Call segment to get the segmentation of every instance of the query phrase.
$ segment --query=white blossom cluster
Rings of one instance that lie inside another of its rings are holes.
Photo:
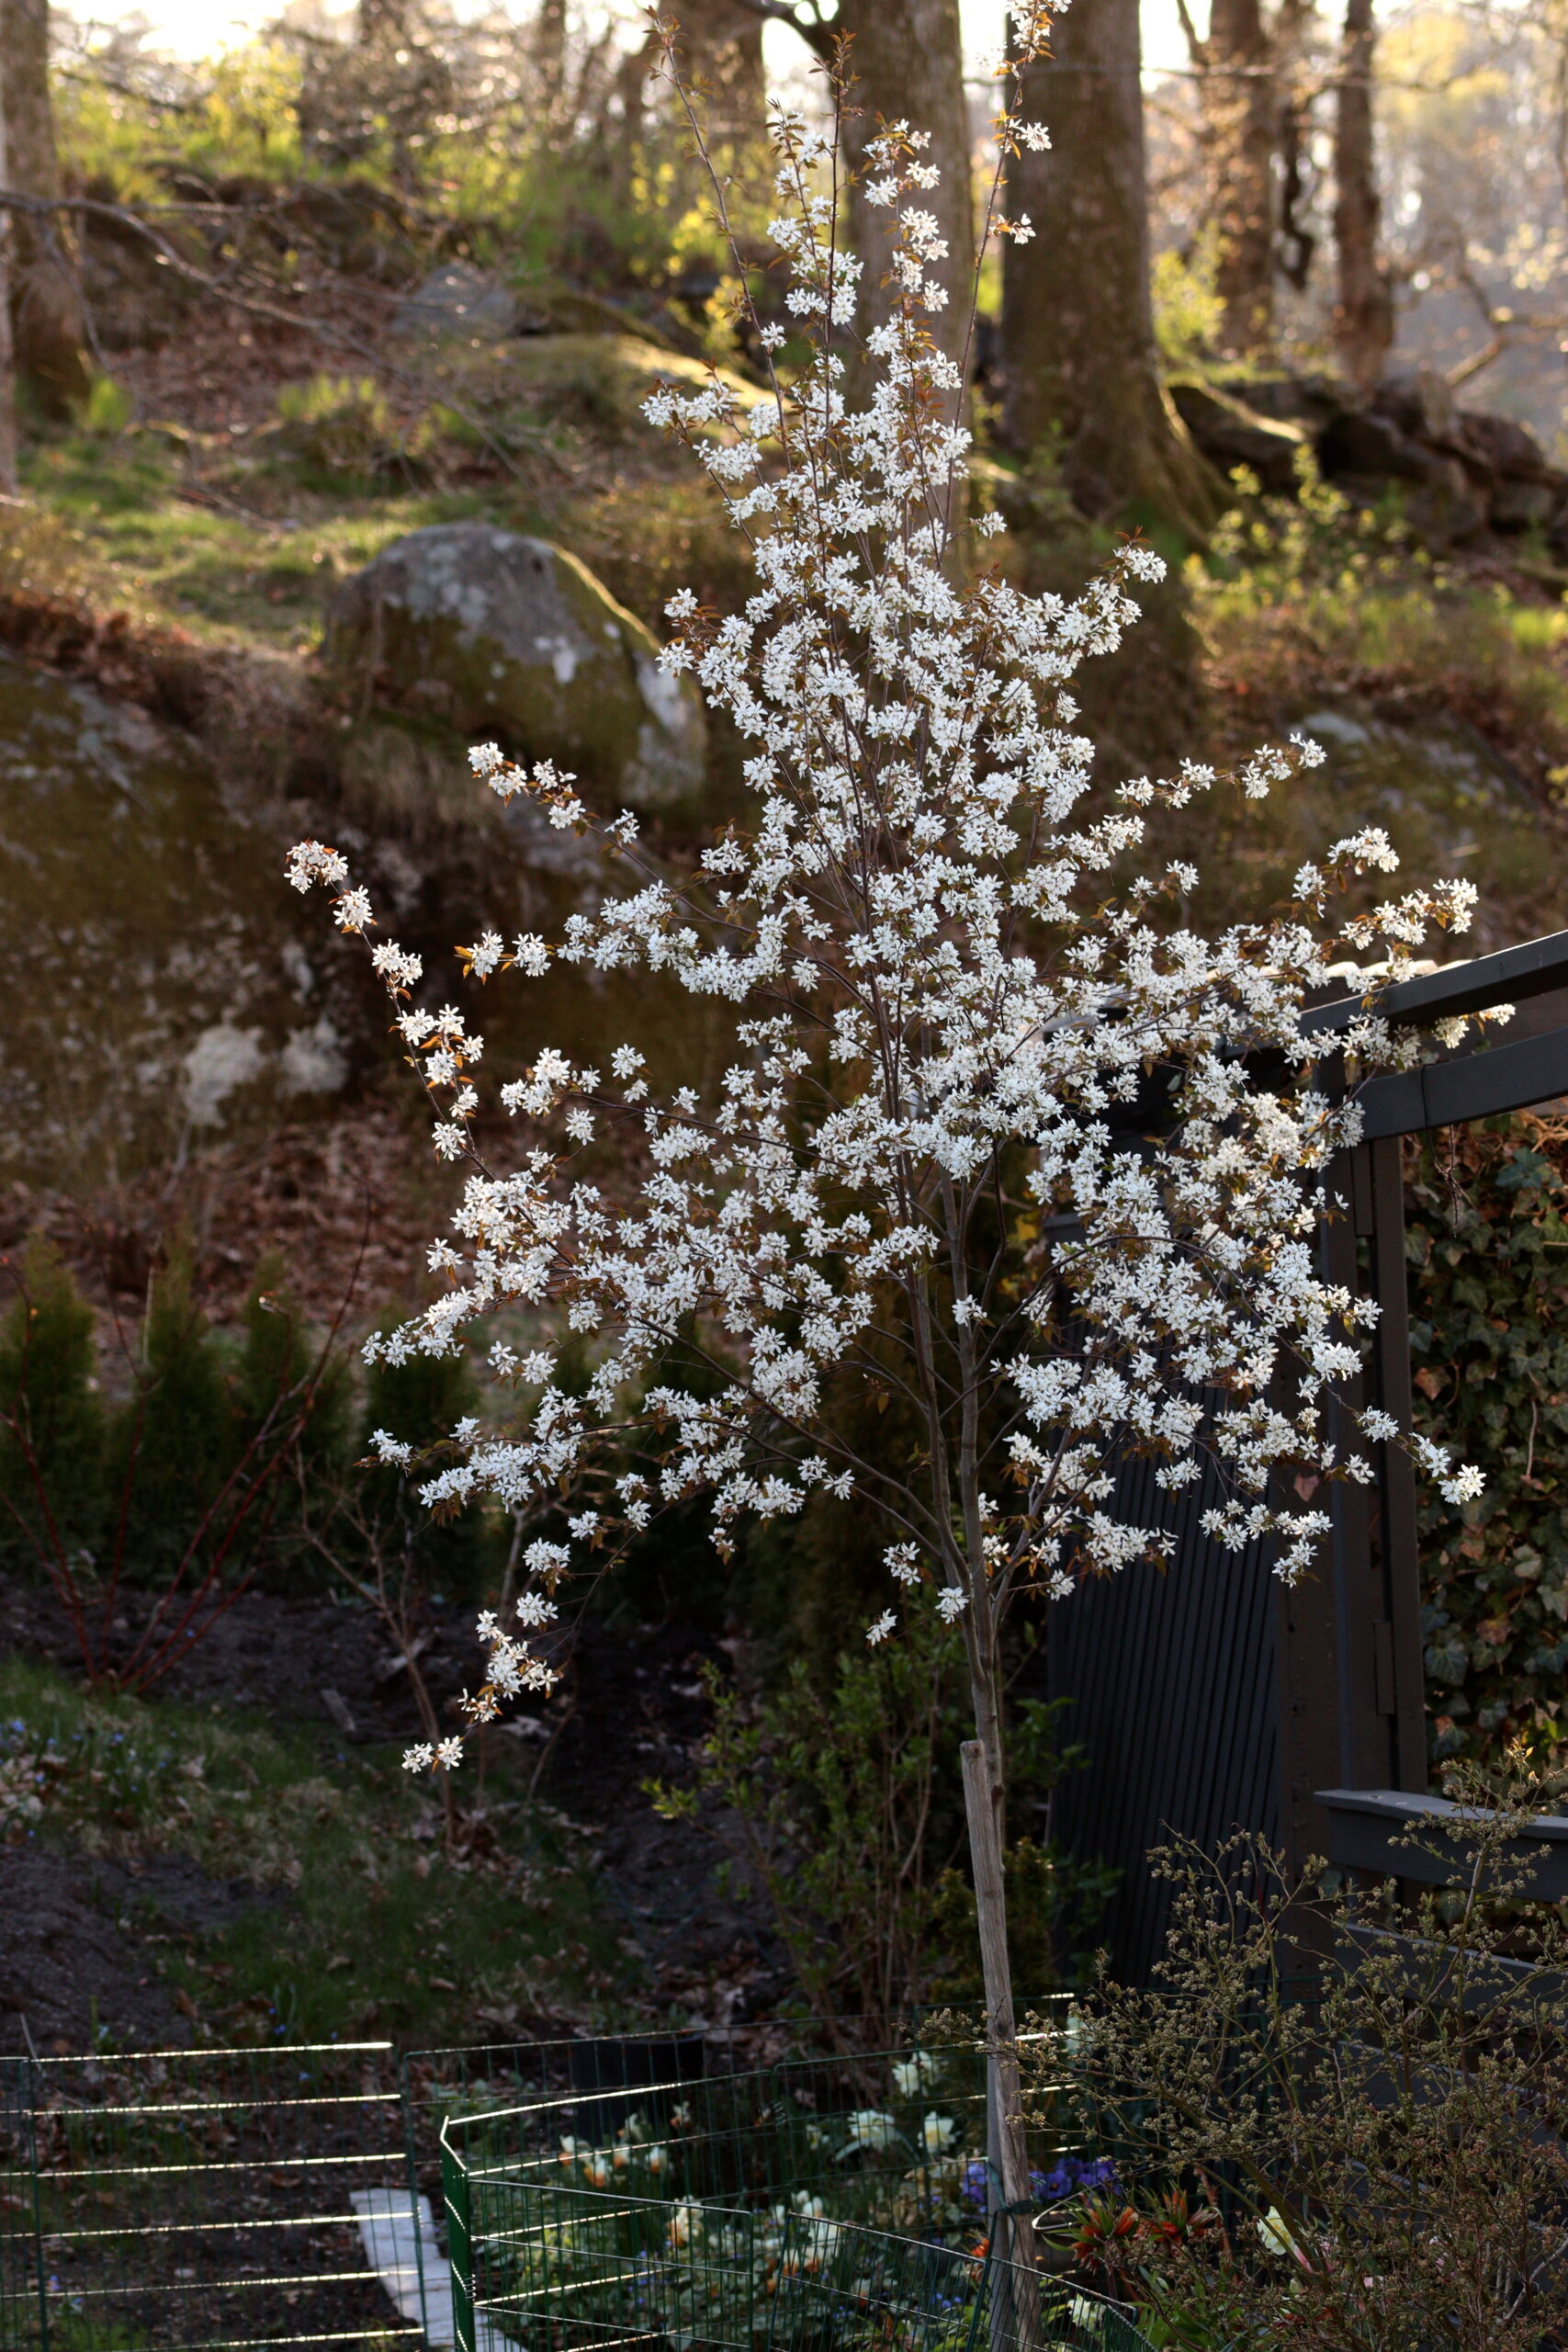
[[[1184,863],[1134,877],[1150,807],[1183,809],[1226,784],[1258,798],[1321,758],[1304,741],[1264,750],[1228,778],[1195,763],[1089,805],[1093,747],[1075,727],[1074,673],[1120,645],[1160,560],[1129,543],[1077,596],[1030,595],[978,563],[958,376],[925,323],[942,298],[922,139],[897,125],[873,145],[871,197],[896,219],[895,315],[868,337],[873,383],[859,406],[845,395],[858,264],[838,247],[819,135],[786,115],[776,129],[788,312],[809,332],[810,361],[745,416],[726,384],[655,393],[646,412],[689,445],[753,546],[757,590],[738,615],[674,597],[666,670],[690,675],[743,738],[755,814],[680,874],[643,854],[631,819],[600,825],[558,773],[476,751],[479,777],[602,838],[625,881],[553,941],[488,933],[462,956],[471,975],[645,971],[734,1007],[732,1061],[716,1089],[653,1098],[635,1044],[592,1069],[547,1045],[498,1098],[527,1131],[509,1166],[492,1167],[476,1141],[478,1038],[454,1008],[419,1009],[420,959],[386,942],[373,952],[434,1110],[434,1148],[470,1170],[450,1235],[429,1252],[443,1295],[378,1348],[447,1353],[491,1310],[533,1310],[592,1362],[581,1394],[558,1378],[558,1346],[491,1350],[491,1370],[515,1401],[492,1427],[459,1430],[456,1460],[422,1488],[438,1509],[488,1494],[518,1510],[546,1509],[599,1470],[604,1503],[571,1521],[574,1546],[625,1539],[663,1506],[705,1492],[721,1554],[742,1520],[794,1514],[822,1489],[883,1515],[894,1601],[867,1630],[874,1645],[895,1633],[899,1607],[934,1606],[979,1657],[1021,1585],[1055,1595],[1168,1547],[1166,1535],[1117,1516],[1116,1467],[1131,1453],[1151,1458],[1165,1490],[1213,1479],[1205,1529],[1233,1552],[1267,1540],[1285,1577],[1300,1574],[1330,1524],[1280,1473],[1368,1479],[1366,1457],[1335,1458],[1325,1407],[1359,1368],[1367,1305],[1324,1280],[1316,1245],[1331,1162],[1359,1133],[1355,1102],[1332,1091],[1298,1015],[1337,956],[1375,946],[1395,979],[1434,925],[1466,925],[1470,886],[1404,896],[1332,929],[1329,904],[1350,876],[1395,864],[1381,831],[1355,832],[1300,873],[1281,915],[1201,938],[1179,918],[1197,875]],[[921,1435],[918,1462],[889,1462],[861,1444],[834,1403],[855,1374],[908,1409]],[[309,842],[290,860],[298,887],[326,886],[345,931],[367,933],[372,911],[338,854]],[[491,1673],[472,1713],[549,1679],[547,1667],[485,1616]],[[548,1615],[573,1546],[536,1545],[524,1629]],[[1399,1053],[1373,1002],[1337,1048],[1365,1065]],[[635,1140],[636,1182],[576,1164],[603,1130]],[[629,1416],[660,1443],[656,1476],[616,1476]],[[1422,1441],[1422,1463],[1455,1498],[1479,1484]],[[676,1341],[705,1360],[701,1381],[671,1373]],[[1410,1439],[1369,1416],[1369,1439]]]

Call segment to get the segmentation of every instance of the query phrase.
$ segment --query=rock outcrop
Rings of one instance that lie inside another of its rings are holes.
[[[175,1157],[191,1135],[222,1128],[249,1113],[273,1116],[292,1098],[335,1094],[349,1076],[352,979],[282,877],[283,843],[259,818],[226,799],[219,777],[196,740],[87,686],[39,670],[0,654],[0,979],[7,1002],[6,1045],[0,1061],[0,1179],[85,1182]]]
[[[503,284],[465,262],[456,260],[433,270],[399,307],[392,321],[393,336],[404,341],[438,343],[452,340],[476,345],[492,345],[515,334],[520,321],[520,305],[514,294]]]
[[[377,705],[442,722],[472,741],[492,739],[515,758],[554,761],[603,799],[651,811],[690,807],[701,792],[705,772],[705,718],[694,688],[659,668],[657,640],[573,556],[550,543],[477,522],[430,526],[394,542],[339,590],[329,612],[322,658],[344,693],[363,712]]]
[[[1223,471],[1247,465],[1269,492],[1289,493],[1298,447],[1311,447],[1323,476],[1357,501],[1371,504],[1395,484],[1415,535],[1435,549],[1472,544],[1493,534],[1506,538],[1537,529],[1553,559],[1568,564],[1568,472],[1552,465],[1529,429],[1510,417],[1461,408],[1441,375],[1425,369],[1391,377],[1364,402],[1327,378],[1266,377],[1173,384],[1171,396],[1201,452]]]

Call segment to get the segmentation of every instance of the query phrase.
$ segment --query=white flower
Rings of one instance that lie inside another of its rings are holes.
[[[840,2161],[859,2153],[882,2151],[897,2145],[899,2136],[896,2119],[884,2111],[868,2109],[853,2111],[849,2118],[849,2137],[837,2154]]]
[[[334,903],[334,919],[344,932],[359,933],[374,922],[371,904],[367,892],[363,888],[354,888],[342,893]]]
[[[931,2111],[923,2119],[921,2128],[921,2142],[927,2155],[934,2158],[945,2154],[955,2139],[957,2128],[954,2119]]]
[[[412,986],[423,975],[423,961],[418,955],[405,952],[393,942],[380,942],[372,951],[371,960],[373,968],[395,987],[405,988]]]
[[[896,2088],[901,2097],[913,2098],[934,2082],[940,2071],[939,2061],[931,2053],[917,2049],[906,2059],[894,2061],[891,2071]]]
[[[875,1647],[889,1636],[897,1623],[897,1614],[890,1609],[886,1611],[867,1628],[866,1638],[868,1645]]]
[[[904,1542],[889,1547],[885,1554],[885,1562],[896,1581],[908,1586],[919,1582],[919,1548],[914,1543]]]
[[[1266,2215],[1256,2222],[1256,2231],[1265,2253],[1276,2258],[1302,2260],[1301,2249],[1285,2218],[1277,2207],[1270,2206]]]
[[[318,882],[331,888],[346,882],[348,875],[347,863],[339,853],[313,841],[307,841],[298,844],[289,852],[286,865],[288,878],[292,887],[302,892],[308,891]]]
[[[671,2215],[667,2232],[669,2243],[672,2247],[681,2248],[701,2239],[704,2233],[704,2214],[700,2204],[684,2200],[676,2206]]]

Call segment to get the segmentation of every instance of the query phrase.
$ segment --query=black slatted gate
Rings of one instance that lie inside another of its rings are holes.
[[[1125,1464],[1111,1509],[1118,1521],[1162,1529],[1177,1538],[1171,1570],[1140,1562],[1111,1577],[1088,1579],[1050,1611],[1047,1639],[1051,1692],[1073,1701],[1063,1736],[1087,1747],[1090,1767],[1063,1781],[1055,1799],[1054,1835],[1070,1852],[1114,1864],[1122,1874],[1104,1929],[1115,1969],[1125,1980],[1145,1983],[1164,1937],[1169,1888],[1146,1869],[1146,1855],[1175,1830],[1213,1849],[1238,1826],[1261,1832],[1277,1845],[1283,1842],[1278,1656],[1279,1588],[1258,1546],[1240,1555],[1224,1552],[1201,1532],[1200,1518],[1219,1498],[1211,1477],[1176,1495],[1156,1487],[1150,1464]]]

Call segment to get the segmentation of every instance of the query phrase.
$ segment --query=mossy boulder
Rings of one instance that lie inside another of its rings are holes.
[[[349,1027],[357,995],[338,976],[345,965],[313,910],[285,886],[282,842],[226,793],[212,765],[194,739],[93,689],[0,653],[0,980],[7,1003],[6,1046],[0,1062],[0,1181],[83,1185],[175,1158],[193,1136],[276,1114],[284,1100],[335,1094],[349,1076]]]
[[[692,685],[660,670],[656,639],[575,557],[549,542],[477,522],[430,526],[393,542],[339,591],[329,611],[322,657],[342,688],[363,709],[375,703],[445,723],[472,741],[491,739],[520,760],[553,760],[600,799],[652,811],[691,807],[702,792],[706,736],[700,700]]]

